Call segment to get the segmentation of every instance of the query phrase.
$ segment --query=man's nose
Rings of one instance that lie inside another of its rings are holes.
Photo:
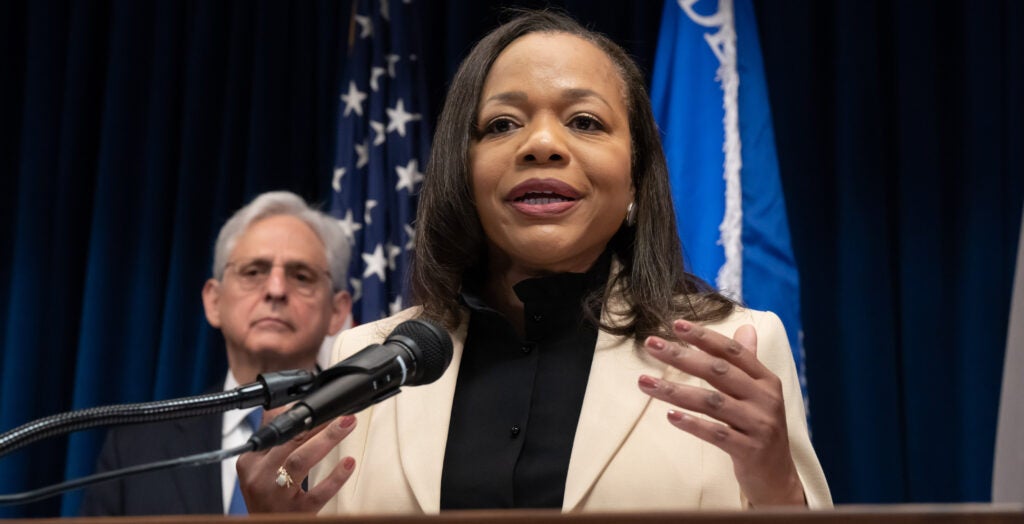
[[[280,266],[274,266],[271,270],[266,281],[265,286],[266,293],[268,298],[277,298],[284,297],[287,293],[288,284],[284,268]]]

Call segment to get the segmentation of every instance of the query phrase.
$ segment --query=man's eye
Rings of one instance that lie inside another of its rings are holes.
[[[602,130],[603,127],[597,119],[589,115],[578,115],[571,120],[569,124],[573,128],[582,131],[595,131]]]
[[[263,268],[259,266],[255,265],[247,265],[249,266],[244,266],[239,270],[239,274],[244,277],[253,277],[258,276],[264,272]]]
[[[316,278],[315,274],[311,271],[307,270],[301,270],[293,272],[293,277],[297,282],[304,283],[310,283],[314,282]]]

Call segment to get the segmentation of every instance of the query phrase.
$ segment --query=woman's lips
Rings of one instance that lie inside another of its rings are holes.
[[[514,187],[506,197],[506,201],[516,210],[526,215],[542,217],[554,216],[565,212],[574,207],[582,195],[571,186],[557,179],[527,180],[526,181]]]

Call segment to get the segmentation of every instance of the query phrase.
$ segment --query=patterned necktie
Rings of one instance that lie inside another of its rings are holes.
[[[241,492],[238,478],[236,478],[227,515],[248,515],[248,513],[243,496]],[[259,428],[262,418],[263,412],[263,408],[258,408],[251,411],[245,418],[242,423],[248,425],[248,427],[254,431]]]

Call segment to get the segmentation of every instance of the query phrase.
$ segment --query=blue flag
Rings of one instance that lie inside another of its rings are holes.
[[[666,0],[656,57],[651,93],[655,116],[664,134],[663,142],[668,162],[679,231],[690,270],[729,296],[741,300],[752,308],[776,312],[786,328],[806,398],[798,274],[791,246],[775,148],[768,97],[752,3],[746,0]]]
[[[331,210],[352,244],[352,260],[349,270],[349,285],[354,298],[353,315],[355,323],[365,323],[394,313],[408,306],[404,279],[415,240],[412,224],[415,214],[417,195],[429,149],[430,132],[424,72],[418,55],[420,47],[416,1],[359,0],[355,3],[348,41],[346,65],[342,76],[338,120],[338,133]]]

